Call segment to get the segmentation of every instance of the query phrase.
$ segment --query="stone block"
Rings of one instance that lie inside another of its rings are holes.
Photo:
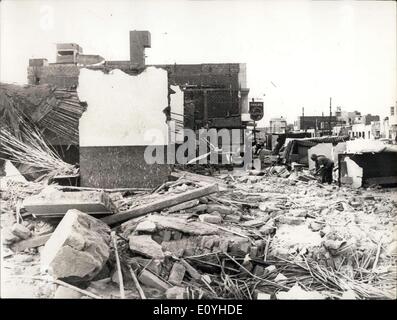
[[[110,228],[104,223],[80,211],[72,209],[67,212],[45,245],[41,253],[41,265],[42,271],[46,270],[55,278],[70,279],[74,281],[85,280],[91,280],[101,271],[109,257],[110,251]]]
[[[212,214],[203,214],[199,216],[199,219],[200,221],[215,224],[220,224],[222,222],[222,218],[219,216]]]
[[[129,238],[129,244],[130,250],[139,254],[152,258],[163,260],[164,258],[164,253],[163,253],[161,245],[154,241],[150,235],[140,235],[136,236],[132,234]]]
[[[171,284],[178,285],[179,285],[182,283],[186,270],[186,269],[183,264],[177,262],[173,264],[168,280]]]
[[[164,281],[154,274],[147,270],[143,270],[139,276],[139,281],[143,284],[149,287],[154,288],[155,288],[161,291],[165,291],[171,287],[169,284]]]
[[[136,227],[135,231],[140,232],[152,233],[156,231],[156,224],[150,221],[145,220],[145,221],[139,223]]]

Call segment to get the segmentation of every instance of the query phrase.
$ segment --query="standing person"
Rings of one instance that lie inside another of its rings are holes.
[[[322,183],[326,183],[331,184],[333,180],[333,174],[334,162],[330,159],[323,155],[320,155],[312,154],[311,159],[315,162],[316,166],[316,171],[315,175],[321,173],[322,180],[321,181]]]

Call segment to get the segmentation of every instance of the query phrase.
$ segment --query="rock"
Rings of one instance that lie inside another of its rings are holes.
[[[19,241],[21,240],[21,238],[12,233],[10,229],[4,229],[2,230],[1,231],[1,235],[2,241],[5,245],[9,245]]]
[[[164,230],[163,235],[163,241],[170,241],[172,236],[172,232],[169,230]]]
[[[209,223],[218,224],[222,223],[222,218],[219,216],[211,214],[203,214],[199,216],[199,219],[200,221]]]
[[[238,255],[240,254],[245,256],[246,255],[249,253],[251,245],[250,241],[248,239],[239,237],[230,237],[229,240],[229,247],[230,253]]]
[[[181,287],[175,286],[166,290],[166,298],[169,299],[185,299],[186,297],[186,289]]]
[[[171,284],[178,285],[179,285],[182,283],[186,270],[186,269],[183,264],[177,262],[173,264],[168,280]]]
[[[265,275],[265,269],[264,267],[260,265],[256,265],[254,268],[253,273],[255,275],[261,277]]]
[[[163,260],[164,258],[164,253],[163,253],[161,245],[152,239],[150,235],[140,235],[136,236],[132,234],[129,238],[129,246],[131,251],[138,253],[145,256],[157,259]]]
[[[54,299],[80,299],[83,295],[79,292],[75,290],[62,286],[58,286],[58,289],[56,290],[54,295]]]
[[[276,282],[287,280],[289,278],[285,277],[282,273],[279,273],[274,280]]]
[[[251,246],[249,256],[252,258],[256,258],[258,255],[258,247],[254,246]]]
[[[278,268],[274,265],[271,265],[265,268],[266,273],[270,274],[271,273],[276,271],[277,269]]]
[[[271,299],[271,295],[266,293],[260,292],[257,293],[257,298],[255,299],[260,300],[269,300]]]
[[[32,232],[26,227],[21,224],[20,224],[17,223],[12,226],[11,232],[18,237],[24,240],[28,239],[32,234]]]
[[[144,221],[139,223],[136,227],[135,231],[140,232],[152,233],[156,231],[156,224],[150,221],[146,220]]]
[[[214,226],[198,221],[189,221],[186,219],[178,217],[157,215],[150,215],[147,219],[155,223],[158,230],[173,230],[178,231],[184,234],[193,235],[201,235],[218,234],[219,232],[218,227]]]
[[[41,253],[41,265],[42,271],[48,270],[51,275],[55,278],[70,278],[74,281],[87,280],[91,280],[101,271],[109,257],[110,251],[110,228],[105,223],[86,214],[80,211],[72,209],[67,212],[45,245]]]
[[[154,274],[149,271],[144,269],[139,276],[139,281],[143,284],[149,287],[155,288],[161,291],[165,291],[171,287],[171,286]]]
[[[167,210],[171,213],[179,211],[188,209],[196,206],[199,204],[199,200],[197,199],[189,201],[188,201],[171,207]]]

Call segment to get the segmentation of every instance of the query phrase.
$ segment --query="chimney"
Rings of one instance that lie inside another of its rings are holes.
[[[138,69],[143,69],[145,66],[145,48],[151,48],[151,37],[149,31],[139,31],[133,30],[135,31],[130,31],[130,62]]]

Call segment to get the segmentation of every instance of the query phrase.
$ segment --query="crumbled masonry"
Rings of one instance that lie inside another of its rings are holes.
[[[204,177],[205,183],[197,183],[198,174],[190,173],[154,191],[130,193],[116,192],[106,194],[119,212],[125,212],[176,196],[180,197],[206,185],[222,181],[223,187],[219,192],[139,215],[114,226],[126,299],[141,299],[140,289],[147,298],[191,299],[290,299],[396,299],[396,275],[397,237],[396,215],[397,211],[396,190],[390,189],[340,187],[320,184],[306,171],[289,173],[282,169],[272,168],[259,175],[255,171],[235,174],[231,172]],[[114,246],[110,242],[110,229],[107,224],[85,212],[70,210],[58,222],[46,221],[39,217],[26,216],[23,220],[15,217],[16,203],[44,189],[45,184],[35,183],[12,182],[2,195],[7,204],[1,208],[3,248],[6,253],[5,265],[12,263],[17,266],[4,275],[6,286],[33,286],[30,296],[65,298],[85,297],[83,293],[38,280],[26,280],[10,277],[14,274],[31,275],[41,273],[77,286],[83,283],[88,295],[105,298],[121,298]],[[130,272],[135,273],[139,289]],[[82,197],[76,190],[76,197]]]

